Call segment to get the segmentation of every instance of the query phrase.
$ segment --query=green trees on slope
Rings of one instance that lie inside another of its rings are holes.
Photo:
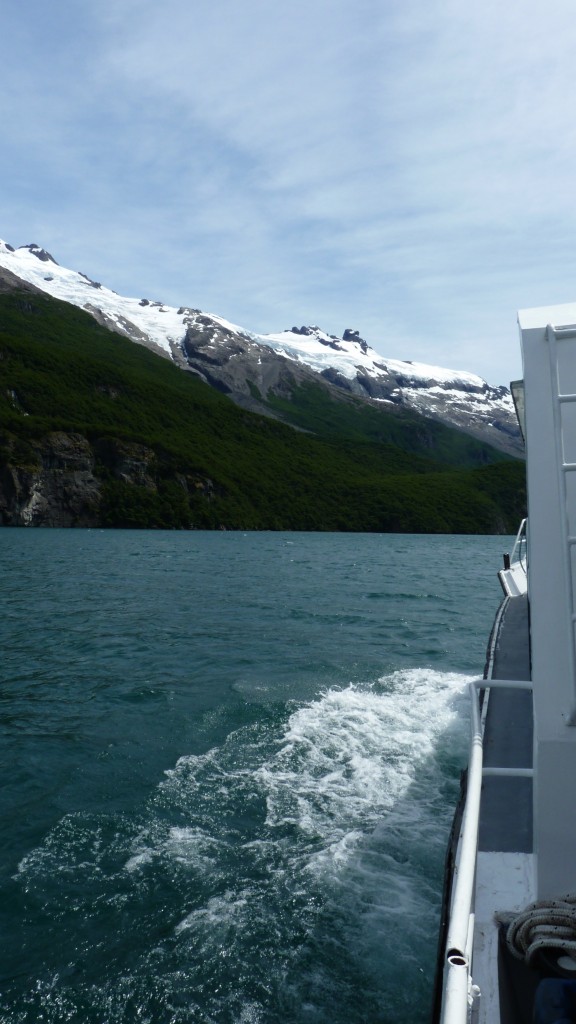
[[[309,388],[288,410],[305,432],[240,409],[222,395],[166,360],[98,325],[87,313],[43,295],[13,293],[0,296],[0,472],[33,471],[46,462],[50,438],[57,432],[85,437],[100,493],[94,525],[149,528],[266,529],[429,532],[514,532],[524,506],[524,465],[444,427],[412,416],[400,417],[361,404],[328,401],[322,388]],[[419,433],[427,438],[424,446],[418,442]]]

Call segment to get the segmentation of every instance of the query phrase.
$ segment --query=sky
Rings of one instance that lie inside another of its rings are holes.
[[[204,309],[260,334],[307,324],[339,336],[351,327],[382,355],[475,372],[496,386],[522,375],[515,313],[522,308],[576,300],[576,15],[572,0],[344,0],[99,0],[96,4],[76,0],[3,0],[0,108],[0,237],[15,247],[37,242],[62,263],[124,294]]]

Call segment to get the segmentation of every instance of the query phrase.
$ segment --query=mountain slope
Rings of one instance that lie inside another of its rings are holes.
[[[376,530],[420,532],[512,532],[522,511],[523,464],[502,458],[484,445],[463,460],[468,467],[493,459],[495,464],[456,471],[453,454],[443,450],[445,432],[461,440],[461,434],[401,412],[391,413],[396,441],[369,436],[374,427],[361,431],[358,418],[338,431],[327,423],[313,435],[238,408],[192,373],[183,373],[169,361],[105,328],[84,311],[37,292],[4,284],[9,290],[0,295],[0,522],[4,525],[92,525],[190,528]],[[415,432],[423,428],[426,441],[416,453]],[[404,444],[401,428],[404,419],[408,430]]]
[[[378,410],[405,409],[454,427],[511,455],[522,456],[522,445],[508,388],[491,386],[474,374],[381,357],[353,330],[345,330],[342,338],[331,337],[317,327],[295,327],[277,334],[257,335],[218,316],[188,307],[170,307],[155,300],[122,297],[83,274],[60,267],[51,255],[34,243],[17,249],[0,241],[0,273],[11,274],[53,296],[83,308],[102,324],[190,370],[245,408],[282,418],[288,422],[301,422],[301,412],[295,414],[291,402],[295,389],[314,383],[335,399],[355,398]]]

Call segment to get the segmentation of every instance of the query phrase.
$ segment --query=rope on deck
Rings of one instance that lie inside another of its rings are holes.
[[[524,911],[517,915],[510,921],[509,915],[497,917],[503,923],[508,924],[506,939],[507,946],[511,954],[518,959],[525,960],[529,966],[540,951],[555,951],[576,959],[576,893],[570,893],[558,899],[547,901],[538,901],[529,905]]]

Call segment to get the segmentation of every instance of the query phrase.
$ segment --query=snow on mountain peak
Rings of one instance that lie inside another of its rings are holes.
[[[31,243],[27,245],[18,248],[28,250],[33,255],[43,262],[50,262],[57,265],[57,263],[50,253],[35,243]]]
[[[80,272],[70,270],[59,265],[50,254],[34,243],[14,249],[5,243],[0,248],[0,265],[22,279],[54,297],[85,309],[110,328],[114,329],[135,341],[150,345],[172,357],[174,347],[180,345],[186,330],[186,311],[180,311],[157,302],[121,296]]]
[[[85,309],[95,315],[99,310],[108,324],[131,336],[126,324],[132,324],[137,332],[147,335],[153,344],[172,355],[174,346],[180,347],[188,326],[199,311],[183,307],[176,308],[146,299],[121,296],[82,273],[61,267],[48,252],[34,243],[15,249],[7,243],[0,241],[0,265],[49,294]],[[346,328],[341,338],[326,333],[318,325],[297,327],[277,333],[262,335],[256,334],[213,314],[205,314],[216,324],[270,348],[291,359],[308,365],[318,373],[331,368],[351,380],[360,372],[377,375],[387,374],[400,377],[408,388],[433,385],[463,387],[467,390],[484,390],[487,385],[483,379],[473,374],[419,363],[405,362],[380,356],[361,338],[358,330]]]
[[[356,329],[346,328],[341,338],[326,333],[317,325],[297,327],[265,335],[253,333],[216,315],[183,306],[177,308],[147,299],[122,296],[81,273],[61,267],[49,253],[34,243],[16,249],[0,240],[0,267],[49,294],[86,310],[102,323],[135,341],[146,345],[203,375],[202,366],[196,367],[189,351],[197,343],[205,348],[204,360],[209,349],[223,353],[222,347],[233,335],[237,340],[230,351],[233,358],[248,345],[256,344],[254,359],[259,359],[258,350],[264,347],[319,374],[325,381],[365,398],[394,405],[403,405],[473,433],[476,423],[493,445],[516,451],[516,421],[510,394],[506,388],[492,388],[478,375],[426,364],[383,357],[371,348]]]

